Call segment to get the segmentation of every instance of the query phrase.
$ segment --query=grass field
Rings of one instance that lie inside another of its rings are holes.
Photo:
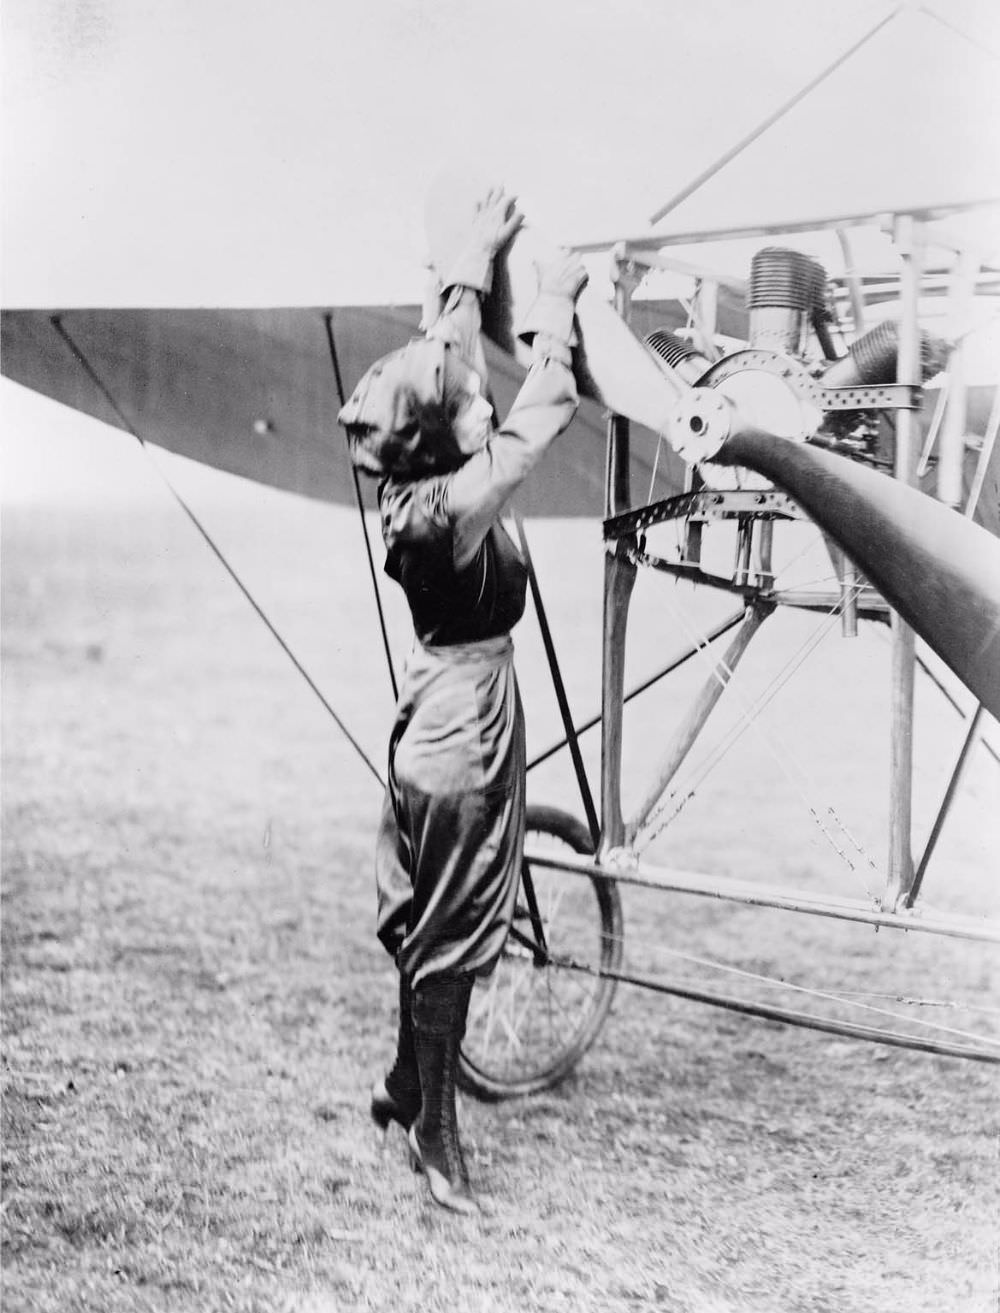
[[[392,1054],[395,974],[374,940],[370,856],[379,796],[375,783],[182,516],[153,494],[140,504],[8,508],[4,518],[3,636],[4,1310],[70,1310],[528,1310],[801,1313],[990,1313],[998,1308],[996,1069],[793,1030],[623,988],[595,1046],[560,1088],[518,1103],[460,1105],[475,1184],[491,1212],[475,1223],[442,1215],[407,1168],[402,1136],[378,1140],[367,1118],[367,1085]],[[825,645],[817,666],[790,682],[767,743],[747,734],[655,847],[676,864],[858,893],[885,858],[885,646],[876,636]],[[627,962],[676,970],[671,949],[819,985],[961,1001],[944,1022],[996,1029],[995,950],[973,944],[872,931],[701,900],[625,891]],[[381,767],[391,710],[354,521],[348,513],[240,488],[205,505],[215,531],[322,688]],[[577,714],[597,705],[600,548],[593,525],[541,525],[535,541]],[[942,839],[931,903],[955,911],[998,910],[998,766],[980,749]],[[919,843],[960,730],[940,696],[921,686],[916,787]],[[629,787],[696,682],[692,671],[629,714]],[[791,758],[847,820],[865,855],[845,869],[785,778]],[[677,622],[642,585],[637,601],[635,675],[677,643]],[[558,732],[529,621],[518,651],[535,748]],[[529,794],[577,810],[563,765],[538,771]],[[750,690],[796,637],[794,616],[746,667]],[[405,647],[405,619],[391,601],[395,648]]]

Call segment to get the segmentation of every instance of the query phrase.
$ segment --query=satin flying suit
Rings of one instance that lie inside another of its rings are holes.
[[[498,520],[507,502],[575,412],[578,402],[567,343],[554,333],[538,332],[533,342],[534,361],[508,417],[479,450],[454,471],[415,480],[387,479],[378,492],[387,572],[404,590],[414,620],[415,642],[405,670],[389,746],[388,782],[376,846],[378,937],[412,984],[438,974],[489,973],[499,956],[511,923],[523,850],[525,814],[525,743],[523,711],[514,670],[510,631],[524,612],[527,572],[521,554]],[[467,290],[430,332],[459,347],[465,360],[481,359],[478,299]]]

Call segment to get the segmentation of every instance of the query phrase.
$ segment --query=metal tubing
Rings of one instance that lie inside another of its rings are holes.
[[[949,368],[950,383],[940,433],[940,444],[937,474],[936,494],[939,500],[957,509],[961,508],[963,493],[963,474],[965,439],[967,420],[967,393],[963,344],[959,343],[953,351]]]
[[[888,865],[885,896],[887,905],[893,907],[907,895],[914,877],[912,846],[912,802],[915,636],[912,628],[894,610],[891,617],[892,633],[890,727],[890,799]],[[899,215],[895,223],[895,241],[902,259],[897,374],[898,383],[918,386],[921,380],[919,327],[917,319],[921,255],[919,230],[909,215]],[[914,484],[916,416],[905,407],[897,412],[894,478],[908,487]]]
[[[1000,427],[1000,385],[995,390],[994,399],[968,500],[963,513],[968,518],[973,519],[985,481]]]
[[[626,842],[630,844],[660,799],[698,737],[731,677],[732,672],[744,654],[752,637],[772,608],[758,605],[747,609],[743,622],[721,661],[717,664],[699,692],[687,715],[676,732],[673,741],[654,772],[653,780],[637,809],[626,825],[625,834]]]
[[[918,479],[924,477],[930,466],[930,462],[933,451],[944,417],[945,411],[948,401],[948,394],[950,383],[950,371],[944,377],[943,381],[938,393],[931,421],[926,434],[916,471]]]
[[[736,568],[734,574],[734,581],[737,586],[749,586],[753,531],[753,517],[748,515],[739,515],[737,524]]]
[[[832,538],[828,534],[824,534],[824,540],[839,582],[841,619],[841,635],[846,638],[853,638],[857,636],[858,607],[858,597],[857,574],[853,563]]]
[[[845,265],[845,278],[854,320],[854,331],[857,336],[865,331],[865,309],[864,296],[860,277],[854,264],[853,254],[847,230],[841,226],[835,230],[843,254]]]
[[[575,243],[572,249],[582,254],[601,252],[616,244],[625,247],[633,257],[649,250],[661,250],[665,247],[691,245],[722,238],[733,239],[778,236],[784,237],[801,232],[835,231],[837,227],[878,225],[882,229],[891,216],[886,209],[858,211],[834,216],[822,214],[796,220],[717,227],[704,226],[682,232],[676,230],[666,234],[638,234],[621,239],[617,233],[614,237]],[[914,220],[933,222],[959,214],[1000,206],[1000,195],[988,195],[972,200],[957,202],[942,202],[913,208],[909,213]]]
[[[773,586],[774,578],[772,558],[773,553],[774,520],[759,520],[757,527],[757,551],[755,568],[758,586],[766,590]]]
[[[684,664],[706,645],[730,630],[741,621],[744,613],[742,609],[708,631],[700,643],[689,645],[656,672],[630,690],[623,698],[624,705]],[[569,739],[563,738],[531,759],[527,766],[528,771],[541,764],[567,745]],[[579,737],[599,723],[602,716],[598,713],[575,727],[575,734]]]
[[[822,70],[711,165],[677,193],[651,216],[649,224],[656,224],[770,128],[861,48],[907,6],[900,5],[895,8]]]
[[[843,572],[841,581],[842,617],[842,636],[846,638],[853,638],[857,636],[858,607],[857,602],[857,575],[853,564],[845,555]]]
[[[616,882],[661,890],[709,897],[743,904],[804,913],[834,919],[902,930],[932,933],[979,942],[1000,943],[1000,924],[982,919],[923,915],[885,910],[859,900],[832,897],[822,898],[811,893],[703,873],[654,866],[628,858],[622,863],[532,848],[528,844],[525,855],[532,864],[590,877],[598,875]]]
[[[913,880],[904,900],[905,907],[912,908],[916,901],[929,863],[955,796],[967,758],[978,735],[983,709],[982,704],[978,704],[969,721],[967,731],[965,735]]]
[[[967,350],[963,336],[959,336],[953,347],[948,368],[949,387],[941,432],[936,492],[938,499],[955,508],[961,508],[963,496],[963,476],[967,414],[967,387],[966,372]],[[950,316],[952,325],[963,323],[972,311],[976,286],[980,269],[980,260],[976,253],[966,250],[959,255],[952,283]]]
[[[718,299],[719,281],[703,277],[697,280],[695,292],[691,305],[691,315],[696,332],[695,344],[706,357],[713,362],[721,357],[721,353],[715,341],[718,323]]]

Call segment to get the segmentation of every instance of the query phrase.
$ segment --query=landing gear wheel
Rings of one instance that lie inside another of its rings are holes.
[[[572,873],[538,865],[525,858],[511,933],[492,977],[477,983],[472,996],[466,1033],[460,1057],[459,1082],[464,1090],[486,1100],[500,1100],[550,1088],[568,1074],[595,1039],[612,1003],[617,981],[597,973],[620,968],[623,944],[623,916],[618,886],[601,876]],[[572,816],[552,807],[528,807],[526,849],[557,853],[591,854],[594,850],[588,829]]]

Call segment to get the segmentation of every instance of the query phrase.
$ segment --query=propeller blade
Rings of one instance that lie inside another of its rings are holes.
[[[1000,717],[1000,541],[978,525],[917,490],[853,461],[804,444],[750,430],[733,435],[714,458],[719,463],[745,466],[763,474],[794,497],[818,525],[832,537],[917,634],[926,641],[994,716]]]

